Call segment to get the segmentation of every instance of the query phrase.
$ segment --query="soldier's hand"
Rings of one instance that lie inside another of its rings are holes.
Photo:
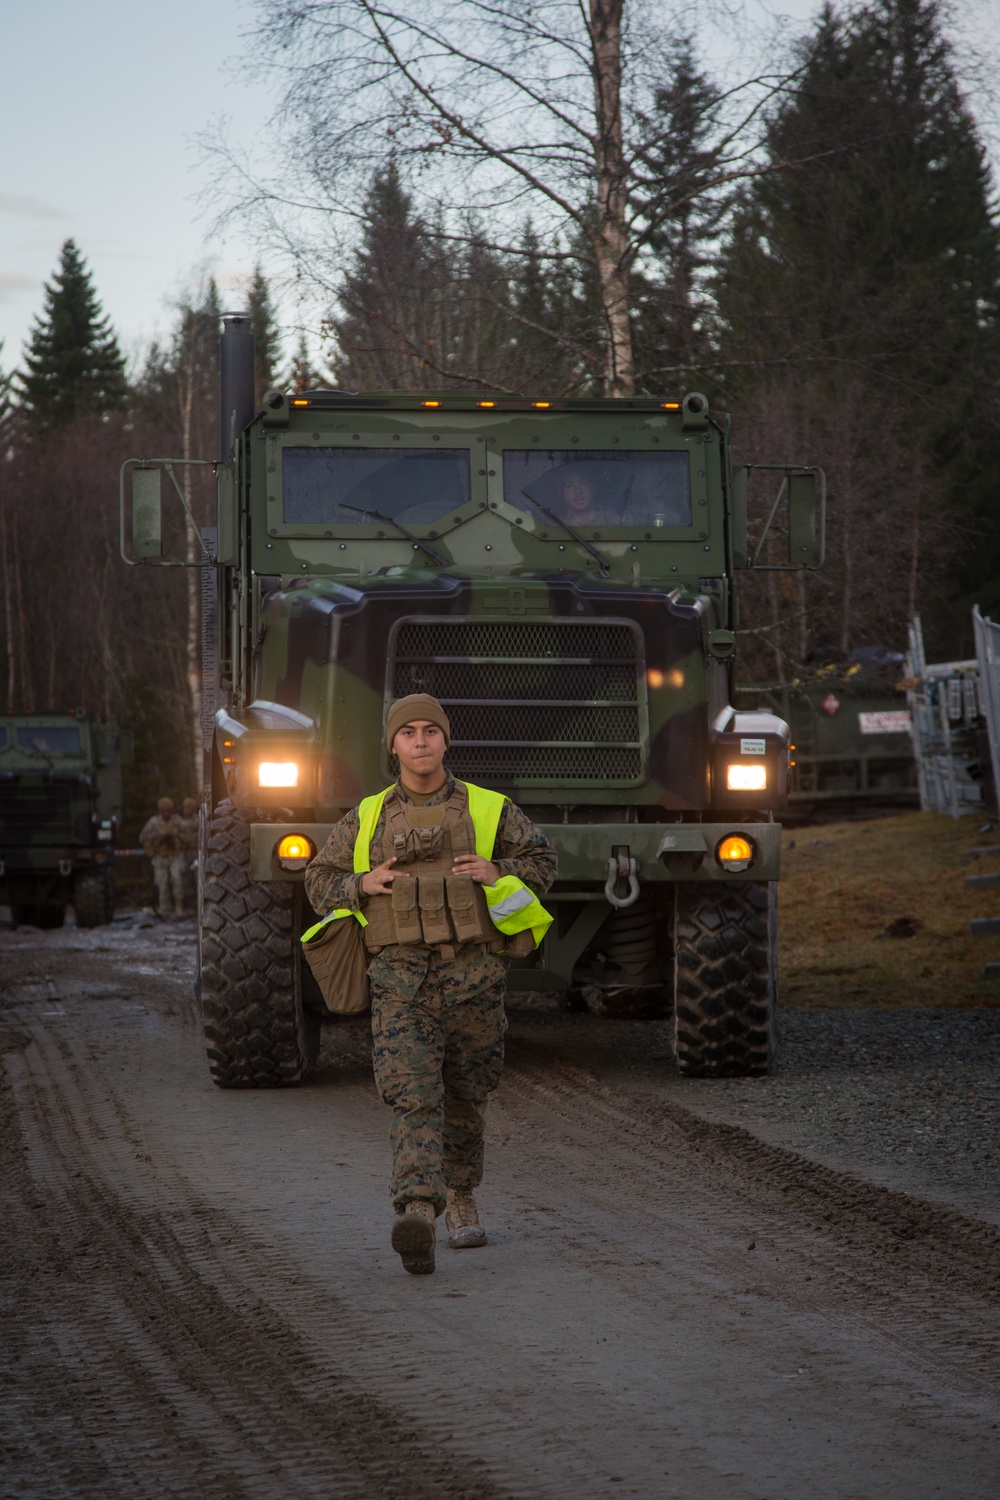
[[[494,884],[500,879],[500,872],[494,864],[483,857],[473,854],[461,854],[456,856],[452,873],[458,875],[469,875],[476,884]]]
[[[410,878],[407,871],[395,871],[391,868],[397,861],[397,857],[392,856],[380,865],[363,875],[361,886],[362,892],[367,895],[380,894],[390,894],[392,883],[396,878]]]

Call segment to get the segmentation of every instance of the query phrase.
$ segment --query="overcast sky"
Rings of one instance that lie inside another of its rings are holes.
[[[130,358],[170,326],[172,301],[208,270],[217,276],[225,305],[240,305],[240,284],[252,269],[256,253],[235,234],[226,242],[209,241],[197,196],[206,178],[194,137],[220,114],[230,117],[232,140],[259,150],[274,99],[264,87],[233,77],[233,65],[242,53],[240,33],[253,17],[245,0],[53,0],[33,4],[0,0],[3,46],[0,68],[0,126],[4,143],[0,181],[0,361],[5,369],[16,363],[65,239],[72,236],[91,267],[97,291]],[[1000,0],[958,0],[971,47],[1000,57]],[[747,0],[748,9],[786,12],[802,21],[818,10],[818,0]]]

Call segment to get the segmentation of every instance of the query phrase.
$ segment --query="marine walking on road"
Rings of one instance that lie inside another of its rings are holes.
[[[400,768],[396,785],[366,800],[340,820],[306,873],[306,891],[315,910],[329,921],[357,920],[363,926],[371,998],[374,1070],[381,1097],[393,1110],[391,1197],[396,1214],[391,1240],[406,1269],[415,1274],[433,1272],[437,1216],[445,1214],[449,1243],[456,1250],[483,1245],[486,1240],[474,1194],[483,1174],[485,1107],[500,1078],[504,1059],[506,958],[533,951],[552,919],[539,902],[556,876],[556,853],[542,831],[502,794],[456,780],[443,763],[450,740],[450,722],[439,701],[418,693],[390,704],[385,739]]]

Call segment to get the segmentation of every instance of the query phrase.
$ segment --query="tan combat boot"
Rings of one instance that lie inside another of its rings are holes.
[[[420,1199],[407,1202],[404,1212],[397,1216],[391,1231],[391,1247],[400,1255],[404,1269],[411,1274],[430,1274],[435,1268],[436,1212],[430,1200]]]
[[[478,1247],[487,1243],[486,1231],[481,1224],[473,1192],[468,1189],[456,1189],[448,1188],[447,1193],[446,1220],[449,1247],[457,1249]]]

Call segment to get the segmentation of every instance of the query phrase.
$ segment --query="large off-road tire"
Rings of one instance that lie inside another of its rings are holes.
[[[250,822],[264,820],[267,816],[222,804],[206,825],[200,874],[199,911],[200,993],[210,1071],[214,1082],[224,1088],[278,1087],[301,1083],[314,1067],[319,1054],[320,1015],[304,1003],[301,947],[296,918],[299,888],[291,883],[252,881],[249,874]]]
[[[735,1077],[767,1074],[775,1050],[775,1011],[777,996],[777,931],[776,888],[774,883],[752,882],[738,883],[680,882],[675,888],[674,955],[674,1042],[678,1071],[689,1077]]]
[[[108,924],[112,921],[114,910],[114,881],[110,869],[78,873],[74,880],[72,899],[77,927],[89,929]]]

